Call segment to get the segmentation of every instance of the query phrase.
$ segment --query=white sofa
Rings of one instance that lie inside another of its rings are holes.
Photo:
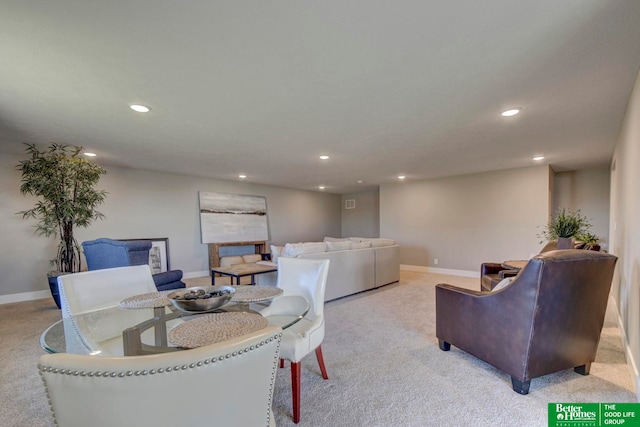
[[[329,259],[330,263],[325,295],[325,302],[399,281],[399,246],[393,240],[387,239],[352,238],[346,239],[325,238],[325,242],[313,242],[289,244],[271,247],[272,259],[276,264],[279,257],[284,256],[291,256],[300,258]],[[275,285],[277,281],[276,273],[269,273],[256,276],[257,283],[261,285]],[[346,249],[354,246],[357,249]]]

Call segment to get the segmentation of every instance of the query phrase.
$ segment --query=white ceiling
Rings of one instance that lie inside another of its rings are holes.
[[[250,182],[310,190],[324,184],[328,193],[348,193],[395,181],[399,173],[411,180],[533,165],[532,156],[541,153],[557,172],[606,164],[610,158],[640,63],[640,1],[636,0],[440,0],[326,0],[322,1],[206,0],[124,0],[100,1],[0,0],[0,142],[4,151],[23,153],[22,142],[76,144],[98,153],[98,163],[234,180],[243,172]],[[145,116],[131,111],[127,105],[134,102],[149,105],[153,110]],[[498,113],[514,105],[524,109],[521,115],[504,119]],[[331,160],[320,161],[320,154],[330,154]]]

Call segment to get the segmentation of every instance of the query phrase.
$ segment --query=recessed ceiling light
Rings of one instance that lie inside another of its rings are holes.
[[[325,160],[329,159],[329,156],[327,155],[321,155],[319,158],[323,160]]]
[[[544,159],[546,157],[542,156],[537,156],[533,157],[533,160],[536,161],[540,161]]]
[[[515,109],[510,109],[505,111],[501,113],[502,116],[507,117],[515,116],[521,112],[521,109],[519,108],[513,108]]]
[[[403,180],[407,177],[404,175],[399,175],[398,178],[399,180]]]
[[[95,157],[98,155],[95,153],[89,152],[85,152],[84,155],[88,157]]]
[[[364,183],[364,181],[362,180],[358,180],[357,183],[360,184]]]
[[[318,187],[320,190],[324,190],[325,188],[325,186],[321,185]]]
[[[243,174],[240,174],[239,177],[240,179],[244,179],[248,177],[247,176]]]
[[[143,105],[137,104],[131,104],[130,107],[133,110],[137,112],[144,113],[148,112],[152,109],[151,108]]]

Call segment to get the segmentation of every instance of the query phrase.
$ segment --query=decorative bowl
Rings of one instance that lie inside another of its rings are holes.
[[[167,295],[167,297],[173,306],[184,312],[205,312],[214,310],[228,303],[231,299],[236,289],[231,286],[225,286],[219,285],[217,286],[208,286],[192,287],[172,292]]]

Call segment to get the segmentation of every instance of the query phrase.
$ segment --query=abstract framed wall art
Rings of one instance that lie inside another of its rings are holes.
[[[263,241],[268,240],[268,229],[266,203],[266,198],[262,196],[231,194],[200,191],[199,196],[200,222],[202,243],[217,243]]]

